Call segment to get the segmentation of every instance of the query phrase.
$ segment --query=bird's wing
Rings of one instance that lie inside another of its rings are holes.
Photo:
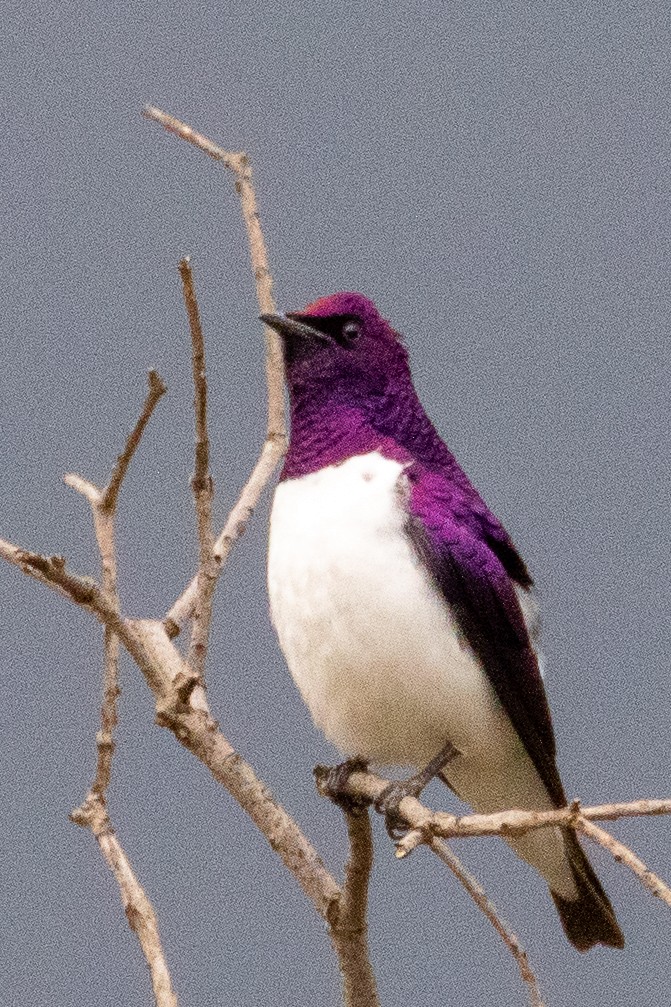
[[[555,743],[550,713],[537,660],[513,583],[501,559],[472,521],[465,521],[458,507],[454,507],[453,488],[444,476],[415,463],[404,471],[407,513],[407,531],[417,552],[452,611],[466,642],[481,662],[501,703],[516,730],[554,802],[560,807],[567,802],[555,762]]]
[[[533,582],[524,562],[515,547],[505,528],[486,505],[454,458],[450,456],[449,465],[444,469],[432,469],[429,477],[443,483],[438,491],[459,521],[472,530],[475,535],[483,540],[497,557],[512,580],[525,589],[529,589]]]

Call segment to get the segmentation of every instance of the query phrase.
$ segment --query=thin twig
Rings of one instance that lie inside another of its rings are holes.
[[[109,625],[117,632],[123,625],[123,621],[114,607],[110,605],[99,586],[94,579],[74,574],[66,569],[64,556],[55,555],[50,557],[20,548],[0,538],[0,556],[19,568],[23,573],[36,579],[94,614],[103,625]]]
[[[493,813],[458,816],[445,812],[434,812],[412,797],[406,797],[400,803],[398,811],[411,830],[397,844],[397,855],[404,856],[418,844],[414,832],[419,833],[419,841],[423,842],[434,836],[446,839],[482,836],[513,836],[549,826],[564,825],[575,826],[579,816],[589,820],[615,820],[620,818],[671,815],[671,799],[643,799],[631,802],[610,803],[583,807],[578,800],[566,807],[548,811],[532,811],[516,809]],[[343,795],[373,804],[389,785],[389,781],[371,772],[356,772],[350,775],[343,787]]]
[[[255,466],[215,543],[214,552],[218,575],[222,570],[234,544],[243,534],[264,488],[270,479],[286,449],[286,426],[284,408],[284,373],[282,349],[278,333],[265,325],[267,401],[267,427],[266,438]],[[157,122],[170,132],[198,148],[233,172],[247,233],[260,313],[274,313],[276,309],[272,291],[272,280],[261,226],[249,159],[245,153],[225,150],[183,122],[155,107],[147,105],[143,111],[144,117]],[[183,626],[193,615],[196,602],[198,574],[196,575],[165,616],[166,629],[171,637],[177,636]]]
[[[610,852],[616,861],[630,868],[652,895],[661,899],[671,908],[671,889],[635,855],[631,849],[607,832],[581,816],[577,821],[576,826],[577,830]]]
[[[120,488],[130,463],[144,431],[158,401],[167,389],[156,370],[150,370],[148,374],[148,393],[140,416],[133,430],[127,440],[123,451],[118,457],[112,472],[110,480],[103,493],[101,504],[102,508],[108,510],[114,509]]]
[[[256,464],[239,497],[231,511],[222,530],[215,543],[214,556],[218,566],[218,574],[222,570],[234,546],[244,533],[261,495],[284,453],[284,440],[267,439],[264,444]],[[171,638],[176,637],[184,624],[192,615],[196,589],[196,578],[194,578],[164,617],[164,623]]]
[[[420,805],[421,811],[413,807],[407,808],[412,829],[397,842],[397,856],[401,858],[407,855],[430,835],[448,839],[475,836],[501,836],[505,838],[556,825],[575,826],[579,817],[589,820],[615,820],[627,817],[647,817],[671,814],[671,799],[652,800],[643,799],[635,802],[612,803],[583,808],[577,801],[566,807],[548,811],[531,811],[514,809],[485,815],[476,814],[459,817],[442,812],[431,812]]]
[[[178,263],[191,336],[193,381],[194,385],[195,443],[194,474],[192,480],[196,514],[199,548],[199,568],[196,577],[196,588],[188,663],[203,682],[211,622],[213,596],[217,578],[217,564],[213,556],[214,538],[212,526],[212,508],[214,488],[209,466],[209,442],[207,424],[207,385],[204,340],[190,262],[187,257]]]
[[[122,847],[115,834],[103,803],[91,794],[91,798],[69,816],[75,823],[88,828],[92,831],[103,855],[117,882],[129,925],[136,934],[149,969],[157,1007],[177,1007],[177,998],[173,989],[169,971],[162,948],[156,916],[150,901],[135,875]]]
[[[430,849],[446,864],[459,880],[478,907],[490,921],[514,958],[522,978],[528,989],[531,1007],[544,1007],[536,977],[530,966],[526,952],[511,927],[502,918],[478,881],[466,868],[446,843],[435,837],[428,844]]]
[[[118,667],[119,657],[119,640],[115,631],[106,624],[104,628],[104,652],[103,695],[100,713],[100,729],[96,736],[97,760],[95,776],[91,789],[104,803],[111,776],[112,761],[115,749],[114,732],[118,722],[117,705],[120,692]],[[117,569],[113,527],[115,508],[103,510],[101,504],[93,506],[94,523],[102,561],[102,591],[109,603],[118,611]]]
[[[347,1007],[380,1007],[374,973],[371,967],[368,944],[367,910],[369,881],[373,862],[372,831],[368,809],[357,811],[345,811],[351,853],[345,868],[345,878],[339,911],[331,926],[331,936],[339,961],[343,978],[344,1001]]]
[[[226,168],[236,171],[236,160],[244,155],[240,152],[230,152],[225,150],[181,121],[154,106],[148,104],[143,107],[142,115],[146,118],[158,122],[167,130],[197,147],[214,159],[222,162]]]

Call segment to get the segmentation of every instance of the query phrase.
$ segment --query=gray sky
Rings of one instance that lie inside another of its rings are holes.
[[[244,233],[230,179],[215,163],[140,118],[141,104],[153,101],[231,148],[250,151],[280,307],[294,308],[338,288],[364,291],[408,338],[418,390],[437,425],[526,558],[542,591],[549,691],[566,791],[589,802],[669,793],[669,353],[669,9],[661,3],[471,3],[267,4],[73,4],[49,6],[6,5],[3,20],[3,279],[6,301],[0,393],[0,536],[67,558],[79,572],[97,570],[87,507],[60,479],[70,469],[102,483],[142,400],[147,367],[156,366],[169,386],[124,488],[119,530],[122,596],[129,614],[161,616],[192,572],[196,555],[189,486],[192,432],[189,344],[176,267],[180,255],[192,254],[208,345],[214,470],[221,521],[257,453],[263,430],[262,342]],[[94,842],[66,819],[90,782],[99,700],[100,634],[89,618],[9,568],[0,568],[2,918],[0,922],[0,982],[6,1002],[21,1007],[148,1003],[147,973]],[[169,964],[183,1005],[337,1005],[338,978],[322,925],[234,804],[154,720],[150,698],[138,671],[126,661],[111,811],[130,858],[158,911]],[[267,500],[220,583],[209,675],[210,701],[228,735],[300,821],[331,866],[339,870],[344,848],[342,817],[314,793],[310,767],[336,755],[314,730],[289,678],[269,626],[264,581]],[[454,880],[422,850],[400,865],[377,822],[377,857],[371,899],[371,944],[384,1005],[487,1007],[525,1003],[513,960]],[[654,1003],[669,984],[671,914],[602,852],[592,855],[625,930],[627,949],[578,955],[565,940],[543,884],[500,843],[478,840],[457,847],[527,946],[550,1007]],[[614,824],[652,868],[671,877],[669,820]],[[426,799],[453,808],[452,796],[436,788]]]

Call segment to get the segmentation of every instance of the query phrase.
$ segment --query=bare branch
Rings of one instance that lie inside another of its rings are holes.
[[[370,962],[368,943],[367,910],[369,881],[373,860],[372,830],[368,810],[359,811],[345,810],[350,846],[350,854],[345,870],[345,879],[339,912],[331,925],[331,937],[338,957],[343,978],[344,1001],[347,1007],[380,1007],[374,974]]]
[[[213,555],[214,539],[212,524],[212,507],[214,488],[209,468],[209,442],[207,426],[207,387],[204,340],[190,262],[187,257],[179,262],[179,269],[191,335],[195,425],[196,429],[194,473],[192,480],[192,488],[194,493],[199,547],[199,568],[196,577],[196,586],[189,657],[189,664],[200,678],[204,680],[204,675],[211,621],[213,595],[219,569]]]
[[[71,473],[63,477],[66,484],[82,494],[90,502],[102,568],[101,591],[107,602],[118,614],[119,608],[115,535],[115,521],[118,496],[127,471],[148,422],[160,398],[167,390],[157,372],[151,370],[148,375],[148,389],[139,418],[127,439],[124,449],[117,459],[107,486],[102,491],[79,475]],[[96,739],[98,756],[95,778],[90,790],[104,801],[109,784],[114,747],[114,730],[117,725],[117,702],[120,692],[118,680],[119,640],[114,630],[106,623],[104,631],[104,666],[103,699],[101,709],[101,727]]]
[[[63,592],[67,597],[91,611],[100,621],[111,626],[139,667],[156,698],[157,722],[169,728],[180,742],[207,766],[211,773],[231,794],[256,825],[296,879],[321,916],[329,923],[339,914],[341,890],[315,850],[291,817],[275,799],[254,771],[227,741],[210,715],[200,681],[186,665],[160,622],[147,620],[137,621],[122,619],[95,583],[68,573],[61,558],[51,559],[18,548],[0,539],[0,556],[7,558],[26,573]]]
[[[35,578],[91,611],[104,625],[105,668],[100,730],[96,736],[97,757],[96,772],[89,796],[96,795],[104,801],[105,790],[109,784],[114,746],[113,732],[117,722],[116,703],[119,692],[117,671],[118,649],[118,630],[123,624],[118,612],[115,581],[116,574],[113,558],[113,540],[106,540],[107,562],[102,575],[112,577],[113,590],[104,591],[90,578],[78,577],[66,571],[64,557],[47,557],[18,548],[0,539],[0,555],[19,567],[24,573]],[[90,500],[96,520],[96,532],[99,533],[100,491],[91,484],[73,476],[70,485],[74,485]]]
[[[142,672],[156,699],[157,722],[171,730],[179,742],[205,764],[215,778],[227,789],[253,821],[294,876],[323,918],[329,921],[338,910],[341,893],[336,881],[325,868],[321,859],[292,818],[276,800],[254,771],[232,747],[211,716],[200,680],[186,664],[167,634],[162,622],[151,620],[123,620],[119,637]]]
[[[102,570],[101,593],[109,607],[118,614],[117,569],[114,526],[118,496],[127,471],[148,422],[160,398],[167,390],[156,371],[151,370],[148,375],[148,391],[139,417],[114,465],[108,485],[102,491],[81,476],[71,473],[63,477],[66,484],[82,494],[91,504],[96,538],[100,554]],[[96,739],[98,755],[96,773],[91,790],[104,798],[109,783],[114,746],[113,732],[117,724],[116,704],[120,692],[118,682],[118,661],[119,641],[108,620],[105,625],[104,648],[105,657],[101,727]]]
[[[281,344],[277,333],[266,325],[267,434],[256,465],[215,544],[214,553],[218,574],[222,569],[234,544],[243,534],[263,490],[270,479],[285,451],[286,445],[286,427],[284,409],[284,370]],[[272,280],[261,226],[249,159],[245,153],[227,151],[179,120],[152,106],[146,106],[143,111],[145,117],[159,123],[170,132],[192,144],[233,172],[246,227],[260,313],[274,313],[276,309],[272,291]],[[177,636],[185,622],[192,618],[196,603],[198,574],[165,616],[165,625],[171,637]]]
[[[338,909],[341,893],[338,884],[326,868],[321,858],[303,834],[296,823],[257,776],[253,768],[237,753],[226,755],[222,735],[214,729],[215,724],[195,720],[193,713],[178,718],[177,725],[182,730],[177,739],[202,761],[218,781],[223,784],[263,834],[271,847],[295,878],[320,915],[328,922]]]
[[[104,672],[103,695],[100,714],[100,729],[96,737],[97,757],[96,774],[90,790],[106,800],[106,793],[110,782],[112,761],[115,749],[114,732],[118,724],[117,703],[121,691],[119,686],[118,671],[119,641],[115,632],[106,625],[104,632]]]
[[[162,949],[156,917],[152,906],[137,878],[115,834],[100,795],[91,794],[85,803],[70,816],[75,823],[91,829],[106,861],[116,879],[129,925],[136,934],[149,968],[157,1007],[177,1007],[178,1001],[173,989],[169,972]]]
[[[630,868],[648,890],[655,896],[663,900],[671,908],[671,889],[636,856],[631,849],[622,843],[605,830],[596,826],[581,816],[576,823],[576,829],[610,852],[616,861]]]
[[[36,579],[42,583],[57,590],[68,597],[70,597],[66,590],[51,582],[47,574],[41,572],[34,563],[34,557],[39,556],[40,560],[45,564],[56,562],[64,563],[63,557],[47,557],[36,554],[17,546],[4,539],[0,539],[0,557],[19,568],[23,573]]]
[[[430,848],[449,868],[459,880],[478,907],[490,921],[515,959],[521,977],[528,989],[531,1007],[544,1007],[536,977],[530,966],[526,952],[512,929],[502,918],[478,881],[466,868],[446,843],[434,837],[428,844]]]
[[[115,748],[114,731],[117,725],[117,701],[120,694],[118,671],[119,642],[115,631],[108,625],[104,625],[104,657],[103,696],[100,713],[101,725],[96,737],[97,759],[95,776],[87,800],[96,795],[104,804],[110,780],[112,760]],[[114,531],[114,522],[116,507],[116,496],[110,509],[103,506],[104,493],[87,481],[78,476],[71,474],[65,477],[66,483],[80,492],[87,498],[91,506],[102,568],[102,595],[118,615],[119,603],[117,588],[117,570]]]
[[[411,832],[418,831],[422,843],[432,836],[446,839],[482,836],[512,836],[555,825],[575,826],[579,817],[591,820],[612,820],[628,817],[671,815],[671,799],[646,799],[630,802],[613,803],[584,807],[577,800],[567,807],[549,811],[532,811],[516,809],[496,813],[456,816],[446,812],[434,812],[412,797],[406,797],[400,802],[399,812],[412,831],[397,843],[398,856],[403,857],[418,845],[417,838]],[[349,775],[341,793],[354,799],[373,804],[388,786],[389,781],[371,772],[356,772]]]
[[[413,797],[406,797],[399,804],[399,813],[409,826],[409,831],[396,844],[396,857],[403,858],[419,845],[428,844],[433,850],[436,838],[464,838],[482,836],[500,836],[504,838],[551,826],[568,826],[579,830],[609,850],[615,858],[630,867],[648,889],[671,907],[671,889],[626,847],[603,830],[590,825],[592,819],[616,820],[620,818],[671,814],[671,799],[652,800],[648,799],[624,803],[612,803],[584,808],[575,800],[570,806],[550,811],[513,810],[484,815],[471,815],[459,817],[443,812],[433,812]],[[388,781],[368,772],[356,772],[349,775],[341,793],[359,801],[374,803],[389,785]],[[330,795],[321,787],[324,796]]]
[[[212,719],[199,680],[184,663],[161,622],[123,620],[95,583],[66,572],[63,558],[39,556],[0,540],[0,555],[93,612],[103,623],[112,627],[136,661],[157,698],[157,721],[171,729],[180,742],[202,761],[245,810],[298,881],[319,913],[331,925],[344,976],[348,976],[349,949],[359,944],[354,963],[365,974],[369,967],[364,935],[348,937],[349,948],[345,949],[335,936],[340,916],[354,918],[362,911],[363,882],[361,863],[347,879],[349,907],[342,908],[343,893],[295,822],[275,800],[251,768],[227,742]],[[647,800],[582,808],[577,804],[550,812],[511,811],[488,815],[455,816],[431,811],[411,796],[402,800],[398,810],[414,831],[455,871],[511,949],[536,1007],[542,1007],[535,979],[517,939],[502,922],[474,879],[465,882],[450,851],[446,854],[437,836],[512,835],[551,825],[569,825],[594,838],[635,871],[650,890],[671,905],[671,892],[622,844],[590,825],[589,819],[613,819],[630,815],[671,814],[671,800]],[[373,802],[386,788],[389,782],[371,773],[357,772],[350,775],[345,790],[351,797]],[[351,842],[359,842],[360,836],[350,833]],[[363,854],[359,845],[353,863]],[[398,844],[401,854],[405,853],[403,840]]]
[[[102,562],[102,587],[91,578],[78,576],[66,570],[65,558],[60,556],[48,557],[19,547],[0,539],[0,556],[19,567],[22,571],[63,594],[71,600],[92,612],[107,629],[116,633],[123,639],[127,634],[126,627],[119,614],[116,590],[116,566],[113,522],[119,492],[128,467],[156,405],[166,388],[157,372],[151,370],[148,375],[148,391],[138,420],[114,466],[109,483],[103,491],[82,477],[72,473],[63,477],[66,484],[83,494],[92,506],[96,535]]]
[[[167,130],[197,147],[214,159],[222,162],[226,168],[236,171],[236,160],[244,156],[241,152],[232,152],[226,151],[204,136],[198,133],[185,123],[166,113],[154,106],[146,104],[142,113],[145,118],[158,122]]]
[[[141,437],[158,401],[167,389],[156,371],[150,370],[148,376],[148,393],[140,416],[135,427],[127,439],[124,450],[118,457],[112,472],[110,480],[104,491],[101,506],[103,510],[114,510],[119,491],[131,460],[140,441]]]
[[[345,881],[343,891],[343,900],[339,926],[354,931],[365,929],[367,925],[367,904],[370,875],[373,864],[373,851],[372,830],[368,811],[364,809],[359,811],[346,811],[345,815],[350,846],[350,855],[345,868]]]
[[[92,507],[99,506],[102,499],[102,491],[96,486],[87,480],[75,473],[68,473],[63,477],[63,481],[71,488],[83,495],[89,502]]]
[[[218,574],[222,570],[234,546],[244,533],[264,488],[272,476],[285,451],[284,440],[268,439],[264,443],[258,460],[236,503],[232,509],[222,530],[215,543],[214,556],[218,566]],[[196,578],[194,578],[166,615],[163,622],[172,639],[178,635],[182,626],[192,615],[196,591]]]
[[[15,564],[25,573],[62,592],[71,600],[91,611],[99,620],[113,629],[139,667],[157,700],[157,718],[160,724],[171,729],[179,741],[202,761],[218,781],[223,784],[254,822],[296,878],[322,917],[329,921],[338,909],[341,893],[336,881],[327,871],[318,855],[292,818],[276,801],[248,764],[234,750],[218,729],[216,722],[210,716],[199,679],[190,671],[169,639],[162,623],[148,620],[136,621],[122,619],[95,582],[66,572],[63,558],[50,559],[17,547],[0,539],[0,556]]]
[[[247,229],[251,260],[256,284],[258,302],[261,313],[274,313],[276,308],[272,292],[272,278],[268,264],[267,253],[261,227],[250,162],[246,153],[226,151],[185,123],[153,106],[147,105],[143,110],[143,116],[162,125],[165,129],[195,146],[233,172],[236,179],[236,190],[240,198],[243,217]],[[280,340],[274,331],[266,326],[266,336],[268,349],[269,423],[269,434],[285,435],[283,395],[283,361]]]
[[[425,836],[430,834],[444,838],[465,838],[471,836],[512,836],[555,825],[575,826],[580,818],[588,820],[614,820],[626,817],[645,817],[671,814],[671,799],[652,800],[644,799],[639,801],[607,804],[583,808],[577,800],[567,807],[549,811],[512,810],[485,815],[471,815],[460,817],[441,812],[429,812],[420,804],[421,812],[414,808],[408,809],[417,823],[397,844],[397,856],[403,857],[423,841]]]
[[[184,299],[190,328],[192,347],[192,364],[194,387],[194,407],[196,432],[193,486],[195,492],[210,490],[211,496],[211,483],[209,469],[209,442],[207,426],[207,384],[205,364],[205,348],[199,309],[194,284],[192,271],[189,258],[185,257],[179,263],[178,268],[182,282]]]
[[[18,567],[21,571],[62,594],[70,600],[92,612],[104,625],[109,625],[116,629],[122,625],[122,621],[114,608],[108,602],[96,581],[91,578],[73,574],[66,570],[64,557],[58,556],[48,557],[16,546],[0,538],[0,556]]]

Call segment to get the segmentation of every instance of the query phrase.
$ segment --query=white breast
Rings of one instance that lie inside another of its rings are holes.
[[[502,717],[492,690],[476,659],[461,641],[448,607],[430,580],[404,531],[406,516],[402,499],[402,465],[372,452],[278,486],[272,511],[269,556],[269,588],[272,617],[288,666],[318,726],[345,754],[365,756],[379,763],[420,764],[434,756],[448,738],[458,747],[471,749],[483,723],[500,723]]]

